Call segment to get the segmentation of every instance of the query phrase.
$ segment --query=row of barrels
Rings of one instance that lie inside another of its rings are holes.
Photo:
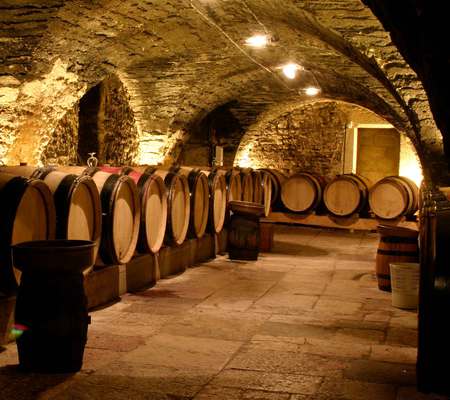
[[[273,187],[272,193],[273,209],[286,210],[301,213],[308,213],[313,211],[330,214],[336,217],[349,217],[355,214],[362,216],[369,216],[371,211],[378,218],[389,220],[403,216],[412,217],[418,208],[418,188],[413,181],[405,177],[397,176],[385,177],[373,185],[368,179],[356,174],[344,174],[329,180],[321,176],[305,172],[295,174],[289,177],[278,171],[269,170]]]
[[[188,237],[202,237],[206,231],[217,233],[221,231],[227,218],[227,203],[232,200],[263,201],[265,196],[270,195],[270,187],[263,175],[255,171],[220,170],[206,168],[180,167],[165,169],[149,166],[133,167],[90,167],[66,166],[38,168],[30,166],[0,167],[0,204],[2,208],[0,236],[0,293],[4,287],[13,287],[18,279],[20,274],[10,266],[10,245],[30,240],[65,239],[93,240],[96,244],[97,265],[123,264],[130,260],[136,249],[141,253],[158,252],[162,245],[179,245]]]

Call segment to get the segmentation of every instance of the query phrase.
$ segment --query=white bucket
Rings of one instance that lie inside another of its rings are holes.
[[[392,290],[392,306],[407,309],[416,309],[418,305],[418,298],[420,274],[420,267],[419,263],[390,263],[391,284]]]

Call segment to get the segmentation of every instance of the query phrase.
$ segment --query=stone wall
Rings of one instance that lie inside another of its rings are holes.
[[[77,153],[78,138],[79,120],[78,116],[79,110],[79,104],[77,103],[73,109],[68,111],[64,117],[59,121],[56,128],[51,136],[51,139],[42,153],[40,162],[44,165],[53,164],[65,165],[72,164],[76,164],[78,160]]]
[[[100,161],[113,165],[129,165],[134,164],[137,158],[139,145],[138,140],[138,133],[133,112],[129,104],[129,96],[119,79],[113,75],[101,83],[101,93],[102,103],[99,115],[99,133]]]
[[[287,114],[282,115],[265,126],[248,131],[242,141],[235,160],[235,164],[243,167],[248,166],[260,168],[264,167],[295,171],[301,170],[318,173],[322,175],[333,176],[342,172],[342,160],[346,121],[345,113],[340,110],[336,102],[326,102],[322,103],[309,103]]]
[[[90,89],[80,100],[59,122],[42,154],[40,161],[44,164],[66,164],[85,163],[89,152],[96,152],[101,164],[130,165],[135,163],[138,151],[138,133],[133,114],[128,102],[128,94],[119,79],[114,76],[110,76],[99,84]]]

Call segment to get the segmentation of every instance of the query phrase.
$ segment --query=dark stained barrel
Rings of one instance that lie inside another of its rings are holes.
[[[87,308],[87,300],[84,290],[83,270],[88,269],[94,262],[94,243],[90,241],[66,240],[57,240],[53,241],[40,241],[24,242],[13,247],[13,262],[23,271],[21,284],[17,296],[15,315],[16,327],[26,327],[16,341],[19,358],[19,369],[28,372],[53,373],[78,372],[82,366],[84,350],[87,339],[89,319]]]
[[[231,201],[230,206],[233,214],[230,221],[228,235],[228,249],[230,259],[245,260],[257,260],[260,246],[260,226],[259,217],[264,213],[264,207],[258,203],[239,201]]]
[[[418,239],[418,231],[405,228],[386,225],[378,225],[378,231],[380,236],[380,240],[377,252],[376,261],[376,272],[379,290],[387,291],[391,291],[391,286],[390,269],[389,264],[396,262],[419,262]]]

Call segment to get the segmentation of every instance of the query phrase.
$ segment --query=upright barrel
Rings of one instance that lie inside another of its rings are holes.
[[[320,203],[322,199],[323,188],[321,179],[317,176],[306,172],[302,172],[293,175],[283,182],[281,192],[281,199],[283,204],[288,210],[301,213],[307,213],[313,211]]]
[[[377,252],[376,261],[376,273],[379,289],[386,291],[391,291],[391,281],[389,264],[396,262],[419,262],[418,241],[418,231],[406,228],[384,225],[378,225],[378,231],[380,236],[380,240]]]
[[[178,173],[186,176],[189,184],[190,196],[190,209],[189,236],[199,238],[205,234],[208,223],[209,211],[209,186],[208,179],[205,173],[196,168],[182,167],[178,171]]]
[[[7,294],[14,292],[20,279],[20,272],[13,267],[11,260],[11,245],[32,240],[47,240],[55,238],[56,220],[56,213],[52,193],[46,184],[40,180],[27,178],[5,173],[0,173],[0,207],[2,211],[0,218],[0,292]]]
[[[101,260],[104,264],[126,264],[132,257],[136,248],[139,233],[140,215],[140,208],[138,191],[135,183],[129,176],[123,175],[113,174],[96,169],[92,174],[92,178],[96,185],[100,195],[102,210],[102,236],[99,253]]]
[[[377,217],[384,219],[395,219],[404,216],[411,216],[417,211],[418,205],[418,189],[414,182],[407,178],[399,176],[390,176],[384,178],[376,183],[370,190],[369,199],[370,208]]]
[[[357,213],[363,213],[368,211],[368,202],[370,182],[365,178],[359,175],[353,174],[343,174],[336,177],[327,184],[324,190],[324,195],[323,197],[325,206],[329,213],[338,217],[347,217]]]

